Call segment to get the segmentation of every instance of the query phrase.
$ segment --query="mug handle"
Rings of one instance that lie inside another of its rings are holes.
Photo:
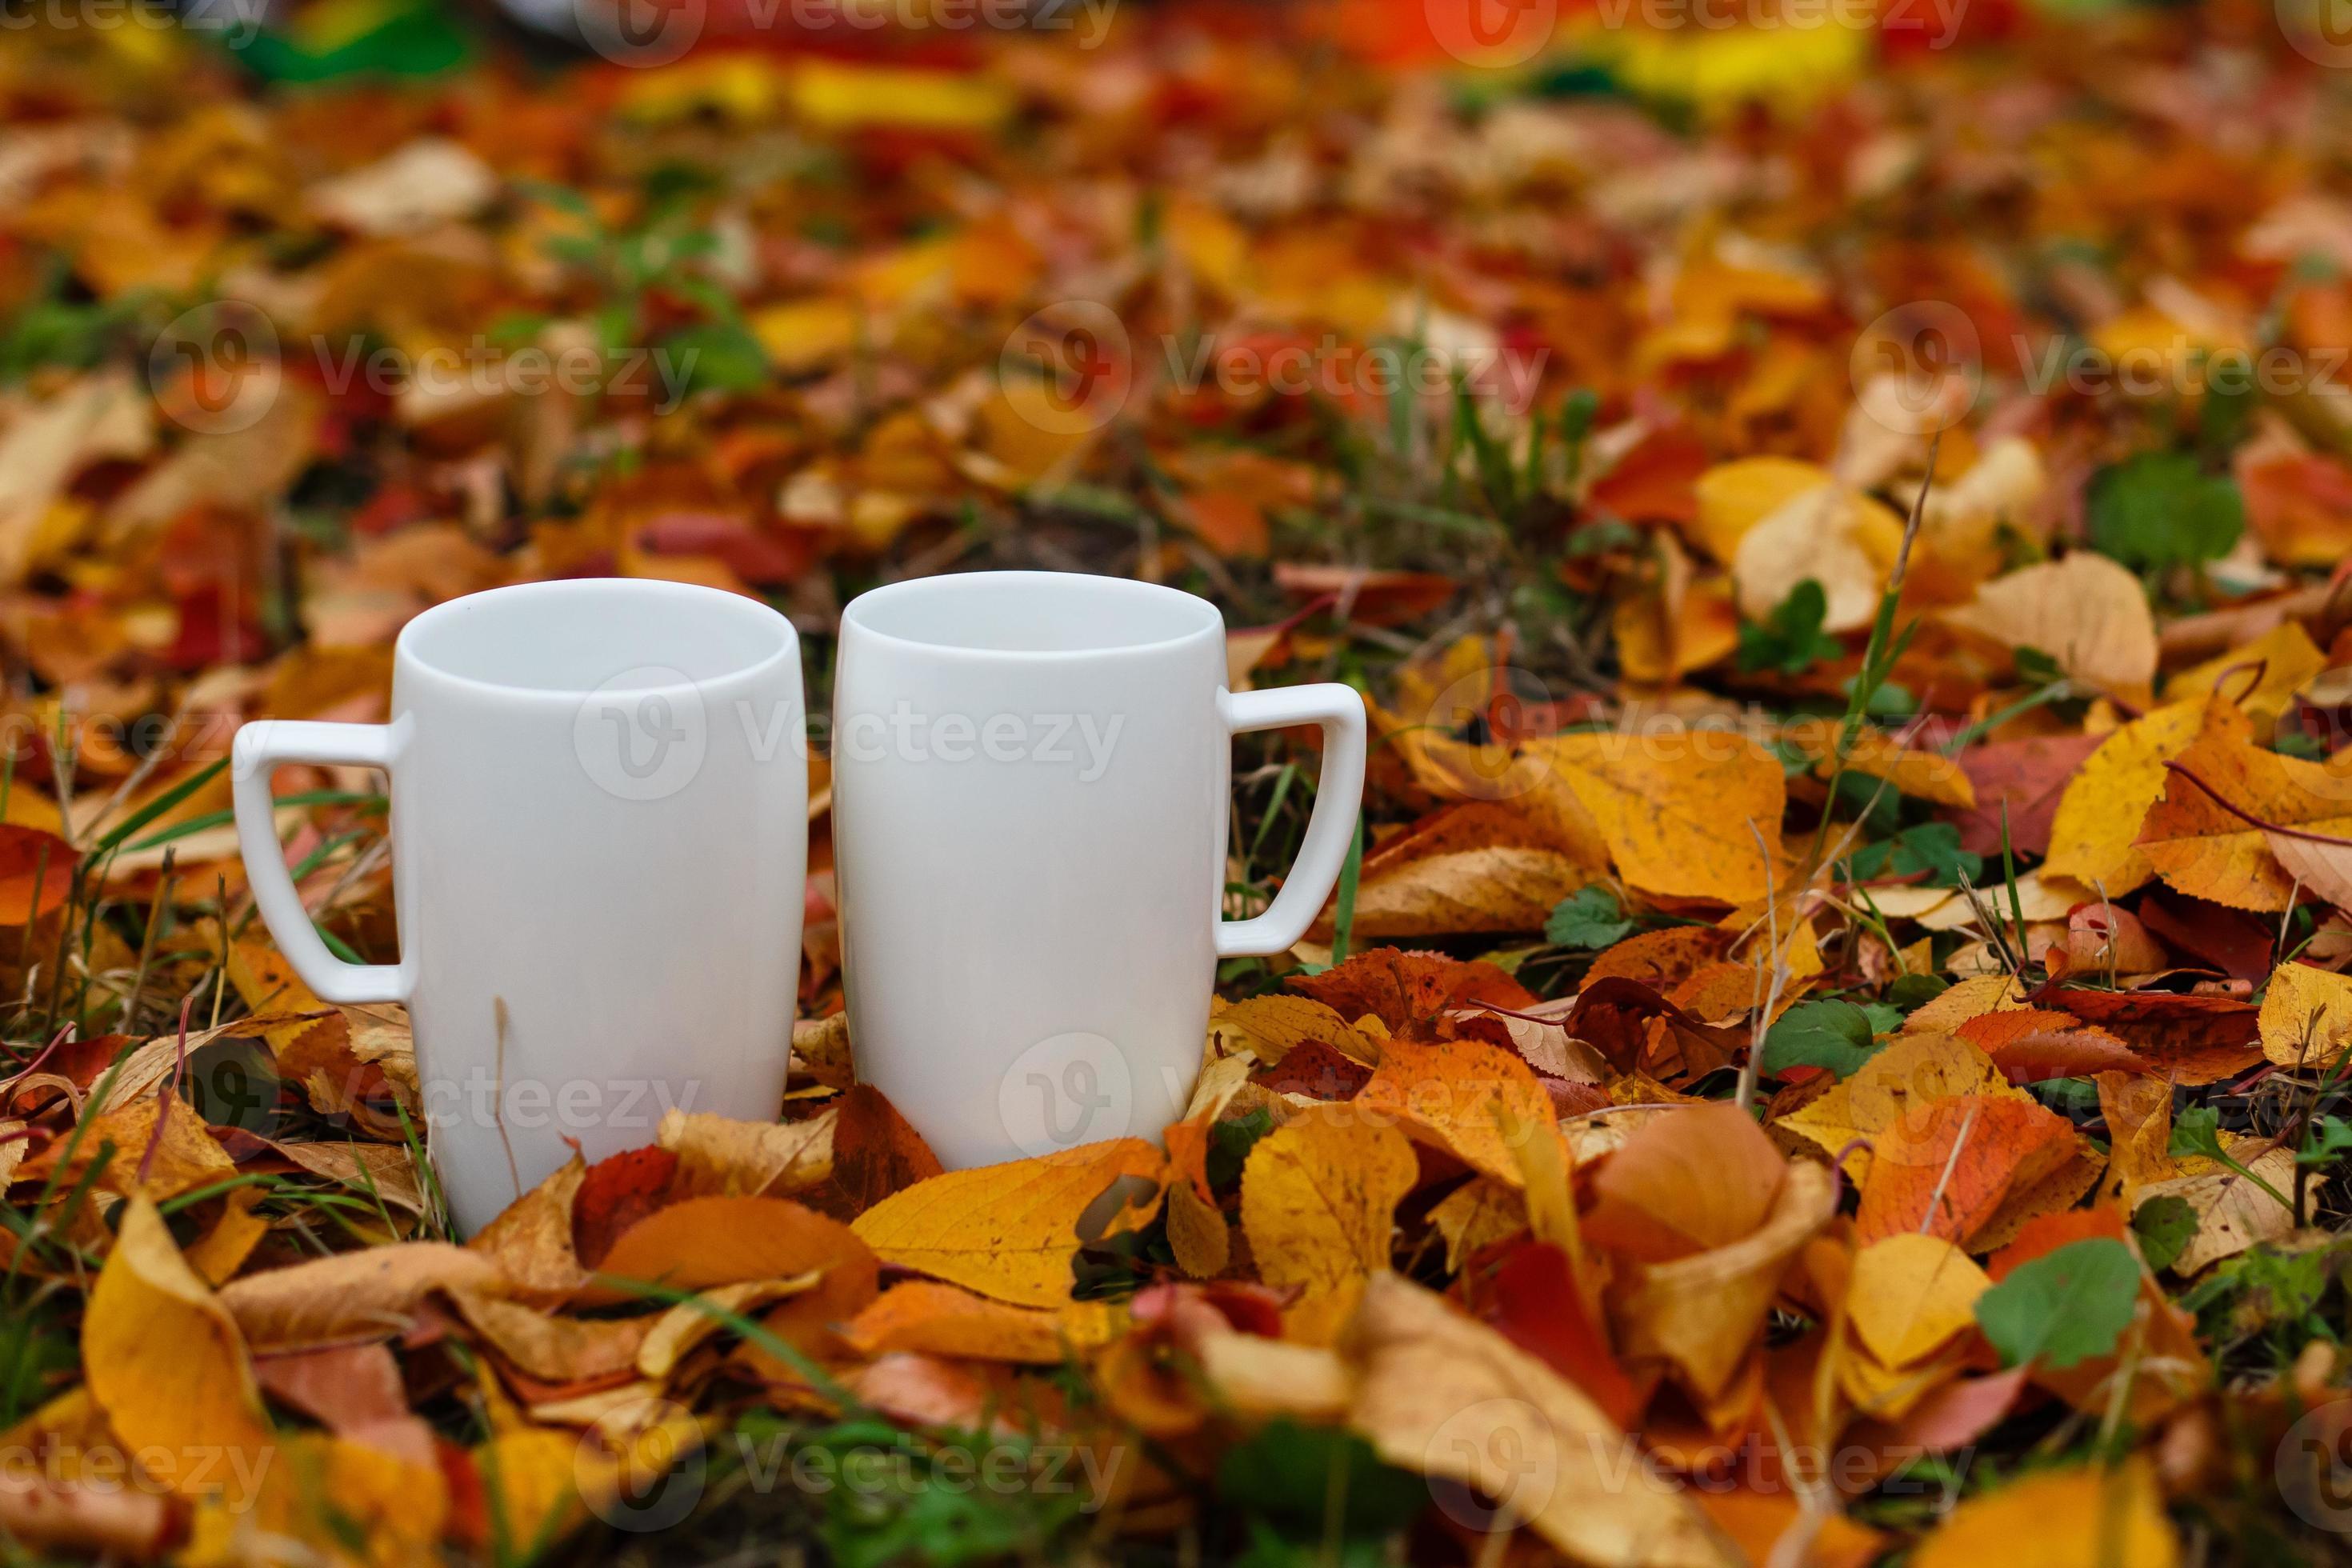
[[[1214,947],[1219,957],[1271,955],[1287,950],[1303,937],[1335,886],[1357,833],[1366,760],[1366,717],[1362,697],[1354,688],[1341,683],[1321,683],[1241,692],[1220,690],[1218,710],[1233,734],[1315,722],[1322,730],[1324,747],[1316,802],[1297,858],[1273,903],[1255,919],[1218,922]]]
[[[265,720],[246,723],[236,733],[232,750],[234,815],[247,879],[266,926],[300,979],[322,1000],[333,1004],[404,1003],[415,977],[408,963],[361,965],[337,959],[321,940],[291,880],[275,826],[271,784],[276,766],[288,762],[355,764],[392,771],[397,750],[392,725]]]

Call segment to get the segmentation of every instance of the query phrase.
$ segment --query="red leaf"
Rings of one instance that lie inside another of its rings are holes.
[[[650,1146],[616,1154],[588,1168],[576,1195],[573,1213],[574,1249],[583,1265],[593,1269],[602,1261],[616,1238],[633,1225],[659,1207],[677,1167],[677,1157],[668,1151]]]

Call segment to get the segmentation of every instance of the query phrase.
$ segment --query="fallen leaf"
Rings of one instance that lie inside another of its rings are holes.
[[[1393,1117],[1411,1136],[1443,1148],[1483,1173],[1513,1185],[1520,1184],[1520,1172],[1504,1119],[1538,1137],[1551,1137],[1558,1115],[1532,1068],[1517,1055],[1473,1039],[1421,1042],[1399,1038],[1385,1047],[1378,1068],[1349,1103],[1358,1120],[1376,1122]]]
[[[217,1495],[235,1503],[250,1498],[275,1445],[236,1319],[182,1258],[159,1212],[149,1199],[136,1195],[127,1202],[117,1242],[91,1290],[81,1336],[81,1360],[90,1394],[144,1474],[183,1495]]]
[[[2044,873],[2071,879],[2111,899],[2119,898],[2153,877],[2155,869],[2136,844],[2149,809],[2165,791],[2168,778],[2165,764],[2188,748],[2204,728],[2245,732],[2247,721],[2235,709],[2213,700],[2168,704],[2114,731],[2080,768],[2061,796],[2053,819]]]
[[[2091,1468],[2046,1470],[2022,1476],[1962,1502],[1912,1555],[1917,1568],[1969,1568],[1994,1560],[2011,1568],[2076,1568],[2096,1563],[2130,1563],[2135,1568],[2171,1568],[2179,1561],[2176,1537],[2165,1512],[2154,1469],[2146,1458],[2136,1456],[2112,1469]]]
[[[1119,1188],[1097,1237],[1147,1222],[1159,1206],[1165,1165],[1159,1151],[1144,1140],[1129,1138],[1081,1146],[1066,1152],[936,1175],[893,1195],[859,1216],[852,1227],[882,1261],[933,1276],[1002,1300],[1027,1306],[1055,1306],[1070,1297],[1072,1258],[1082,1239],[1080,1223],[1099,1199]]]
[[[1357,1286],[1388,1268],[1395,1206],[1418,1179],[1412,1148],[1399,1131],[1350,1107],[1332,1106],[1307,1110],[1256,1142],[1243,1168],[1241,1221],[1262,1277],[1271,1285],[1301,1287],[1310,1297],[1351,1303]]]
[[[2088,550],[2077,550],[2058,562],[2030,565],[1983,584],[1972,604],[1945,614],[1945,622],[1983,637],[2003,648],[2032,647],[2050,657],[2069,678],[2095,689],[2129,700],[2145,697],[2158,668],[2159,651],[2148,599],[2137,576],[2115,561]]]
[[[1622,1354],[1632,1360],[1654,1358],[1671,1363],[1701,1397],[1719,1396],[1753,1349],[1786,1272],[1801,1247],[1834,1215],[1837,1199],[1834,1179],[1826,1167],[1806,1162],[1790,1165],[1762,1226],[1738,1242],[1657,1265],[1635,1267],[1622,1296],[1611,1301],[1612,1326]]]
[[[1992,1284],[1981,1268],[1949,1241],[1933,1235],[1898,1233],[1864,1245],[1855,1254],[1846,1306],[1855,1334],[1871,1353],[1889,1368],[1900,1368],[1933,1356],[1958,1334],[1974,1328],[1976,1300]]]
[[[2302,963],[2281,964],[2271,975],[2256,1021],[2263,1053],[2272,1060],[2288,1067],[2323,1068],[2332,1066],[2352,1042],[2352,978]]]
[[[1577,1563],[1633,1568],[1727,1568],[1736,1561],[1729,1547],[1677,1488],[1624,1482],[1626,1466],[1646,1474],[1647,1458],[1592,1401],[1543,1364],[1420,1287],[1383,1271],[1370,1279],[1341,1347],[1358,1373],[1347,1420],[1389,1463],[1475,1489]]]

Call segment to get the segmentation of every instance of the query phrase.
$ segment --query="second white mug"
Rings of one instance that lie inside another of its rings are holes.
[[[989,1163],[1129,1134],[1155,1138],[1185,1107],[1200,1062],[1218,960],[1284,952],[1302,937],[1334,887],[1356,828],[1365,759],[1365,710],[1353,688],[1328,683],[1239,693],[1227,690],[1224,627],[1217,608],[1194,595],[1128,579],[1010,571],[912,579],[863,595],[845,611],[835,687],[834,809],[846,1001],[858,1076],[884,1092],[950,1168]],[[1318,723],[1325,739],[1316,805],[1296,864],[1270,908],[1252,920],[1223,921],[1231,741],[1235,732]]]

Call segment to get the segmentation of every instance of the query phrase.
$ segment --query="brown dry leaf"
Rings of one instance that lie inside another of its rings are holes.
[[[2049,854],[2042,869],[2046,875],[2066,877],[2115,900],[2148,880],[2155,869],[2136,845],[2145,817],[2166,788],[2168,776],[2165,764],[2186,750],[2205,729],[2248,733],[2244,715],[2219,700],[2167,704],[2116,730],[2076,773],[2060,798],[2051,827]]]
[[[2113,560],[2083,549],[2058,562],[2030,565],[1983,584],[1972,604],[1945,615],[1946,623],[1982,636],[2004,649],[2031,647],[2049,656],[2069,677],[2085,686],[2129,700],[2144,700],[2158,668],[2159,650],[2147,593],[2134,574]]]
[[[799,1195],[808,1206],[846,1223],[891,1194],[941,1173],[940,1162],[909,1123],[872,1086],[855,1085],[840,1095],[826,1112],[834,1117],[831,1173],[824,1182]]]
[[[1232,1262],[1232,1232],[1221,1208],[1202,1195],[1192,1179],[1172,1180],[1168,1188],[1168,1237],[1178,1265],[1189,1278],[1208,1279],[1223,1274]],[[1171,1168],[1176,1163],[1171,1146]]]
[[[1328,1326],[1365,1279],[1388,1268],[1396,1205],[1417,1180],[1418,1168],[1407,1139],[1393,1127],[1347,1104],[1307,1109],[1257,1142],[1243,1167],[1241,1224],[1262,1278],[1271,1285],[1301,1287],[1314,1301],[1312,1327]]]
[[[1744,737],[1719,731],[1694,730],[1670,733],[1579,733],[1529,744],[1528,752],[1547,763],[1549,786],[1565,788],[1598,826],[1618,873],[1627,883],[1653,893],[1743,903],[1763,899],[1774,879],[1788,879],[1780,867],[1780,826],[1786,801],[1785,773],[1777,759]]]
[[[14,1179],[47,1181],[54,1173],[60,1190],[68,1190],[101,1162],[92,1183],[99,1190],[121,1194],[137,1193],[160,1202],[234,1176],[236,1166],[190,1104],[165,1088],[153,1094],[99,1113],[81,1126],[78,1139],[70,1132],[23,1162]]]
[[[2255,1153],[2262,1144],[2250,1139],[2232,1154],[2262,1181],[2258,1182],[2229,1170],[2147,1183],[2139,1187],[2132,1199],[2135,1207],[2162,1196],[2177,1196],[2189,1204],[2198,1219],[2198,1229],[2169,1267],[2182,1277],[2191,1276],[2210,1264],[2235,1256],[2262,1242],[2279,1240],[2294,1231],[2293,1211],[2263,1187],[2265,1182],[2274,1192],[2292,1194],[2297,1179],[2294,1151],[2281,1146]]]
[[[1032,1306],[1053,1306],[1070,1299],[1072,1261],[1079,1243],[1147,1223],[1159,1208],[1165,1163],[1160,1151],[1144,1140],[1130,1138],[1085,1145],[1069,1152],[935,1176],[893,1195],[858,1217],[853,1228],[883,1261],[956,1283],[999,1300]],[[1081,1222],[1116,1186],[1109,1213],[1092,1235],[1082,1234]]]
[[[448,1292],[463,1318],[504,1361],[536,1379],[553,1384],[567,1384],[606,1377],[632,1369],[653,1322],[646,1319],[586,1319],[554,1315],[481,1291],[459,1288]]]
[[[1476,1489],[1576,1563],[1619,1568],[1731,1568],[1737,1557],[1680,1489],[1625,1482],[1647,1463],[1637,1444],[1608,1420],[1593,1401],[1539,1362],[1417,1285],[1385,1272],[1372,1276],[1346,1332],[1341,1350],[1357,1373],[1347,1420],[1389,1463]]]
[[[1538,1136],[1550,1137],[1557,1123],[1556,1109],[1528,1064],[1516,1055],[1476,1040],[1460,1039],[1418,1042],[1400,1039],[1390,1043],[1373,1074],[1349,1104],[1360,1120],[1392,1118],[1412,1137],[1443,1148],[1486,1175],[1516,1186],[1522,1181],[1511,1139],[1504,1131],[1505,1118]]]
[[[145,1196],[133,1196],[125,1206],[118,1242],[91,1289],[82,1331],[81,1360],[91,1395],[147,1476],[181,1492],[247,1500],[260,1481],[274,1445],[236,1320],[183,1259],[161,1215]]]
[[[1835,1180],[1826,1167],[1805,1162],[1791,1164],[1762,1226],[1738,1242],[1655,1266],[1636,1266],[1622,1294],[1612,1294],[1610,1316],[1619,1351],[1628,1360],[1651,1359],[1670,1363],[1703,1399],[1719,1397],[1755,1346],[1783,1277],[1802,1246],[1835,1216]]]
[[[577,1154],[506,1209],[467,1242],[468,1247],[490,1259],[497,1272],[509,1281],[517,1298],[548,1305],[566,1300],[587,1280],[574,1248],[574,1202],[587,1173],[585,1162]]]
[[[646,1322],[635,1357],[635,1371],[647,1379],[667,1380],[692,1350],[718,1335],[733,1331],[716,1312],[729,1312],[742,1315],[815,1289],[824,1278],[823,1271],[810,1271],[789,1279],[751,1281],[719,1287],[698,1293],[694,1300],[675,1304],[657,1319]]]
[[[1605,873],[1606,866],[1580,858],[1522,813],[1496,803],[1472,802],[1445,808],[1386,840],[1362,858],[1352,930],[1360,938],[1408,939],[1467,932],[1511,932],[1539,929],[1554,905]],[[1329,941],[1335,906],[1327,908],[1308,934],[1312,940]]]
[[[2290,1067],[2321,1068],[2334,1065],[2352,1040],[2352,978],[2298,962],[2280,965],[2271,975],[2256,1021],[2263,1051],[2270,1060]]]
[[[789,1195],[821,1184],[832,1175],[837,1112],[830,1110],[803,1121],[786,1123],[751,1122],[672,1109],[666,1110],[656,1132],[656,1145],[678,1156],[668,1193],[674,1197]]]
[[[220,1300],[252,1344],[264,1349],[310,1345],[358,1338],[390,1337],[405,1331],[426,1295],[437,1291],[500,1292],[506,1279],[496,1262],[483,1253],[443,1243],[417,1241],[315,1258],[243,1278],[222,1289]]]
[[[1442,953],[1377,947],[1354,955],[1318,974],[1289,976],[1289,986],[1336,1011],[1342,1018],[1360,1022],[1369,1014],[1397,1037],[1422,1039],[1446,1032],[1446,1015],[1481,1002],[1517,1011],[1534,1005],[1537,999],[1496,964],[1457,959]],[[1351,1053],[1363,1047],[1350,1043],[1360,1037],[1352,1030],[1329,1042]],[[1245,1010],[1247,1003],[1220,1017]]]

